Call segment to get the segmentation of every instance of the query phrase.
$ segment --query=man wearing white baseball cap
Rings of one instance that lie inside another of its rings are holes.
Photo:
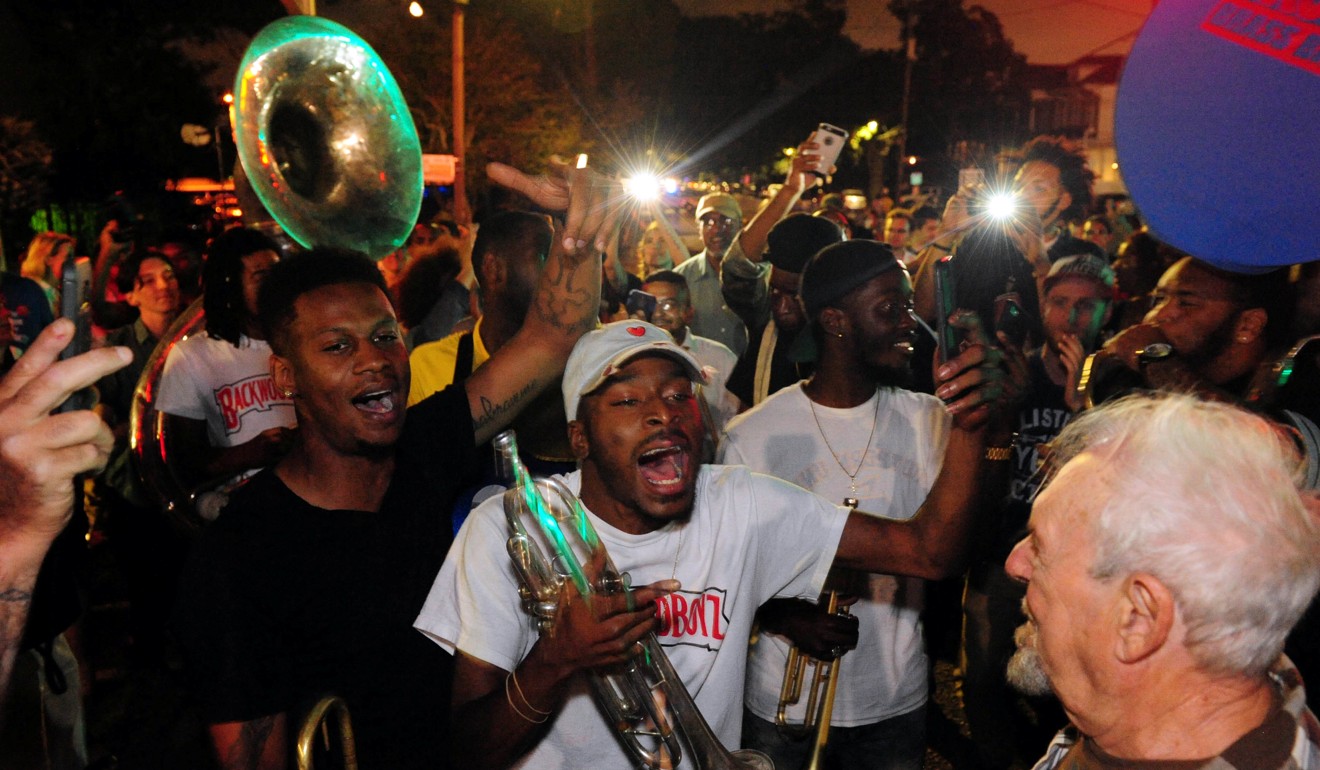
[[[747,644],[757,608],[771,597],[817,598],[832,566],[933,578],[959,570],[978,486],[931,496],[912,521],[884,520],[856,513],[791,484],[738,466],[703,465],[700,460],[703,425],[692,387],[702,376],[695,360],[658,327],[625,320],[583,335],[569,359],[562,382],[570,439],[580,469],[562,479],[581,500],[617,568],[631,575],[632,598],[595,596],[590,605],[574,598],[562,603],[553,634],[538,637],[525,613],[505,546],[508,533],[501,502],[492,500],[474,510],[452,549],[414,625],[456,656],[452,707],[456,766],[561,768],[630,766],[630,761],[589,694],[588,671],[626,661],[640,639],[653,632],[716,735],[727,748],[739,746]],[[978,473],[985,450],[985,425],[1002,377],[998,357],[981,338],[939,370],[937,377],[953,420],[944,467],[952,473]]]

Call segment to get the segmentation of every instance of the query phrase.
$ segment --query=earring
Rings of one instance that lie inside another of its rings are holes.
[[[282,391],[285,398],[293,398],[295,395],[294,391],[290,389],[285,389]]]

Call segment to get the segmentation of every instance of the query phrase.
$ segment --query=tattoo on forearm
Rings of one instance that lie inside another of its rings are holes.
[[[0,591],[0,602],[9,603],[17,603],[28,604],[31,600],[31,592],[23,589],[11,587]]]
[[[593,328],[598,310],[598,300],[593,301],[594,291],[579,285],[578,276],[584,260],[571,261],[562,256],[557,264],[547,265],[549,285],[555,287],[553,291],[539,291],[533,309],[538,319],[556,330],[567,333],[579,333]],[[588,273],[587,280],[599,280],[594,274]]]
[[[276,721],[276,716],[272,715],[246,722],[241,726],[239,735],[235,743],[230,746],[226,756],[221,757],[221,767],[225,770],[248,770],[259,767],[261,758]]]
[[[474,430],[479,431],[497,421],[513,415],[523,406],[532,393],[536,392],[539,385],[537,379],[532,379],[519,390],[503,402],[496,404],[484,396],[480,397],[481,409],[481,414],[474,419]]]

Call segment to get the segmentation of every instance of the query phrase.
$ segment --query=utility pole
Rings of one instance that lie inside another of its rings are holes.
[[[909,4],[904,24],[905,44],[905,58],[900,121],[900,131],[898,139],[898,151],[896,159],[896,177],[892,195],[896,201],[900,198],[904,177],[904,169],[907,162],[906,142],[908,136],[912,70],[916,59],[916,43],[914,26],[917,18]]]
[[[453,94],[452,119],[453,132],[452,143],[455,160],[453,193],[454,205],[453,215],[456,222],[466,226],[471,220],[466,194],[465,171],[465,116],[464,33],[465,11],[468,0],[453,0],[452,33],[452,90]]]

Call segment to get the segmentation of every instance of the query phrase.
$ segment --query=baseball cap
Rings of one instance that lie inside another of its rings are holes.
[[[706,378],[701,366],[691,354],[676,344],[667,332],[646,322],[627,320],[610,323],[588,333],[579,339],[568,359],[562,381],[562,390],[567,420],[577,420],[577,408],[582,396],[590,394],[632,359],[645,354],[661,354],[677,360],[696,383],[705,384]]]
[[[814,217],[805,213],[796,213],[780,221],[772,228],[767,237],[767,250],[765,259],[776,268],[793,273],[802,273],[808,262],[816,253],[825,247],[845,240],[844,234],[838,224],[829,219]]]
[[[1089,254],[1082,254],[1061,259],[1053,264],[1044,282],[1047,289],[1054,283],[1065,277],[1076,277],[1089,279],[1100,284],[1107,296],[1112,296],[1116,283],[1115,274],[1111,267],[1101,259]]]
[[[725,193],[713,193],[703,196],[699,201],[696,211],[695,218],[699,220],[706,214],[713,211],[721,214],[731,219],[741,221],[742,217],[741,207],[732,195]]]
[[[808,323],[795,340],[788,355],[795,362],[814,361],[817,356],[813,328],[820,312],[875,277],[903,267],[888,245],[873,240],[853,240],[838,243],[825,247],[812,258],[803,272],[799,294],[806,312]]]

